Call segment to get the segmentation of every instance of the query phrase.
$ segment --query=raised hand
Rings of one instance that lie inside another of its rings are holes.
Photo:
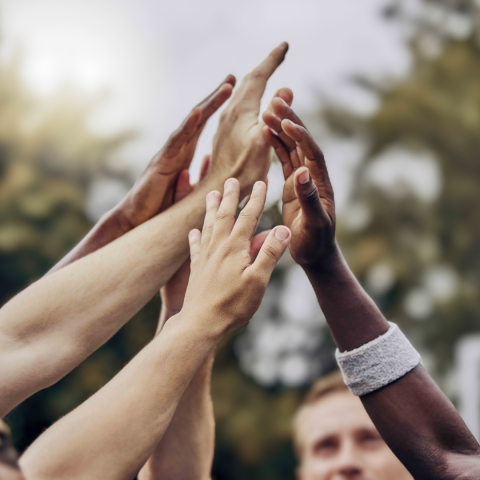
[[[174,191],[175,183],[181,170],[188,169],[193,158],[198,140],[205,126],[207,121],[230,96],[236,81],[234,75],[228,75],[219,87],[193,109],[181,125],[170,137],[164,146],[153,158],[128,194],[115,209],[117,216],[123,228],[127,231],[137,226],[169,207],[174,199]]]
[[[290,231],[284,226],[277,227],[267,236],[253,262],[251,252],[252,238],[263,210],[266,197],[266,184],[260,181],[255,183],[249,201],[235,222],[235,218],[240,196],[240,185],[237,179],[230,178],[225,183],[223,200],[220,192],[214,191],[207,194],[207,210],[202,232],[193,229],[189,236],[191,259],[191,273],[181,315],[187,318],[193,315],[201,319],[206,332],[225,333],[249,320],[259,306],[264,294],[273,269],[287,248],[290,238]]]
[[[272,100],[269,110],[263,113],[263,118],[266,125],[263,129],[264,138],[272,145],[282,165],[285,181],[283,196],[283,222],[292,230],[292,239],[289,246],[293,259],[305,268],[317,267],[331,254],[335,253],[335,208],[333,191],[329,178],[323,154],[304,125],[282,97],[293,98],[293,94],[288,95],[285,88],[283,93]]]
[[[262,135],[263,122],[259,117],[260,103],[268,80],[285,58],[288,47],[288,43],[283,43],[270,53],[266,59],[244,78],[221,117],[219,127],[213,145],[211,175],[224,179],[232,176],[239,179],[242,197],[248,193],[255,181],[265,179],[271,162],[271,147]]]
[[[83,240],[48,272],[50,274],[79,259],[105,246],[169,207],[173,201],[175,183],[181,171],[188,168],[192,160],[199,137],[208,119],[230,96],[236,79],[230,74],[215,91],[193,109],[179,128],[171,136],[165,145],[149,164],[132,188],[121,202],[110,211],[106,213]]]

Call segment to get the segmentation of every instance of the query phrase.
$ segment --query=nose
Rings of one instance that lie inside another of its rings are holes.
[[[358,453],[353,442],[348,441],[343,443],[337,459],[336,470],[332,480],[359,480],[363,478],[364,474],[359,457]]]

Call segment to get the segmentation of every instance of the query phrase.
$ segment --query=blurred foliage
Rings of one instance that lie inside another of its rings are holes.
[[[368,220],[363,228],[353,229],[341,223],[339,233],[343,249],[355,273],[367,287],[375,268],[381,265],[390,270],[392,279],[385,291],[369,290],[388,318],[401,323],[422,351],[426,353],[427,365],[449,394],[455,394],[448,382],[453,364],[454,347],[460,337],[480,330],[480,189],[480,163],[478,157],[480,149],[480,49],[477,31],[471,29],[467,38],[460,40],[443,35],[438,38],[441,49],[424,49],[424,30],[411,41],[414,55],[413,67],[408,77],[385,89],[380,89],[380,108],[370,118],[360,118],[338,109],[326,110],[325,115],[334,131],[358,137],[368,144],[368,151],[358,170],[351,204],[366,208]],[[426,153],[434,158],[441,177],[441,188],[437,199],[424,199],[407,184],[400,182],[393,187],[385,188],[371,180],[371,170],[380,160],[387,161],[392,151],[402,151],[412,158],[424,157]],[[428,34],[431,42],[433,34],[429,29]],[[410,306],[416,302],[418,309]]]

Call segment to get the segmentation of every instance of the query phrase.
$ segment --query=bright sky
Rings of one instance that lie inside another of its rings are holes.
[[[94,92],[107,88],[112,95],[95,122],[96,127],[106,130],[133,126],[142,134],[123,152],[127,160],[139,173],[194,104],[211,92],[229,72],[240,78],[264,58],[273,47],[285,39],[291,44],[287,59],[269,83],[264,99],[264,107],[278,87],[289,86],[294,90],[296,110],[311,113],[319,104],[320,95],[339,101],[362,112],[373,108],[372,99],[351,86],[348,81],[349,74],[362,73],[374,78],[402,75],[408,69],[409,56],[398,28],[380,17],[380,10],[387,0],[244,0],[240,1],[214,0],[174,0],[0,0],[0,7],[4,46],[10,49],[21,47],[24,53],[24,76],[38,92],[47,93],[66,81],[74,82],[83,89]],[[344,172],[358,154],[353,148],[323,144],[338,200],[345,199],[348,191],[348,176]],[[194,168],[198,169],[198,160],[209,151],[218,119],[214,117],[205,131],[199,145]]]

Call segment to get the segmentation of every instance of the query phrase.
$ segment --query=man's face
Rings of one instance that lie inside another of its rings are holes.
[[[346,390],[330,393],[304,409],[300,415],[297,425],[297,431],[301,447],[301,462],[297,472],[299,480],[412,480],[411,476],[385,443],[377,431],[359,399]]]

